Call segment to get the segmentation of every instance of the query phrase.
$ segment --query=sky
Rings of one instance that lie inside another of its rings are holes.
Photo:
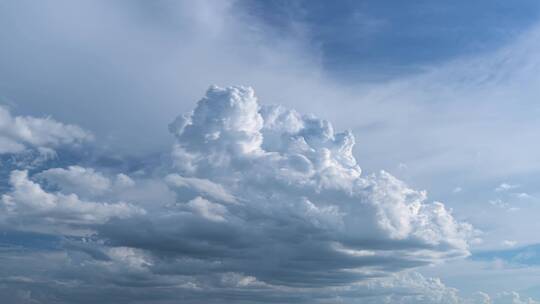
[[[540,190],[540,146],[538,139],[540,105],[540,2],[530,0],[510,1],[286,1],[232,0],[210,1],[0,0],[0,296],[10,303],[486,303],[540,303]]]

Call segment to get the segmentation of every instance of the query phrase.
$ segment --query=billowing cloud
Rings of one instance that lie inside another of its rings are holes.
[[[135,182],[128,176],[121,173],[116,175],[115,179],[112,179],[99,172],[97,172],[91,168],[86,168],[78,166],[70,166],[67,168],[54,168],[48,169],[36,175],[36,178],[46,181],[49,185],[58,187],[62,193],[76,193],[83,196],[90,197],[100,196],[114,190],[121,188],[134,186]]]
[[[112,203],[87,201],[83,200],[75,193],[64,194],[59,192],[55,193],[48,192],[43,189],[41,185],[29,179],[27,171],[14,170],[10,176],[9,183],[12,188],[10,192],[3,194],[0,203],[2,213],[1,217],[3,224],[21,225],[27,228],[35,227],[50,231],[55,231],[57,225],[72,225],[76,227],[87,225],[104,223],[112,217],[123,218],[136,214],[144,214],[144,210],[141,209],[124,202]]]
[[[64,145],[69,145],[78,144],[84,141],[92,139],[92,135],[88,132],[75,125],[64,124],[56,121],[50,118],[37,118],[29,116],[12,116],[7,108],[0,106],[0,154],[9,153],[18,153],[30,148],[34,148],[49,149]]]
[[[142,249],[160,258],[153,266],[167,274],[182,275],[193,273],[239,273],[266,284],[309,288],[348,284],[447,259],[468,256],[468,242],[475,232],[470,225],[457,221],[442,203],[426,201],[426,192],[411,189],[385,171],[364,177],[352,153],[355,137],[348,131],[337,133],[329,122],[278,106],[260,106],[251,88],[241,87],[220,88],[213,86],[192,112],[178,117],[169,127],[177,139],[173,153],[176,173],[166,176],[166,182],[177,195],[176,203],[162,206],[151,211],[150,216],[113,219],[98,228],[98,234],[111,245]]]

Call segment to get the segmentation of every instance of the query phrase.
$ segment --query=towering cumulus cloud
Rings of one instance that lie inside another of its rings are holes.
[[[450,258],[468,255],[468,241],[474,232],[470,225],[456,221],[441,202],[426,203],[426,193],[408,188],[405,184],[386,172],[363,176],[352,152],[355,140],[350,131],[336,133],[328,121],[278,106],[260,106],[252,88],[244,87],[221,88],[212,86],[193,112],[179,117],[169,126],[177,141],[172,155],[178,172],[168,176],[169,186],[177,192],[178,220],[166,222],[167,228],[154,223],[155,233],[146,233],[146,239],[125,243],[119,228],[108,236],[123,246],[134,246],[203,261],[197,265],[207,271],[240,273],[268,284],[310,287],[329,286],[349,283]]]

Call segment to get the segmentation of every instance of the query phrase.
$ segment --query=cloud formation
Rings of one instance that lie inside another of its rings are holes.
[[[210,88],[193,112],[178,117],[169,127],[178,140],[172,153],[177,172],[165,179],[178,196],[175,203],[153,211],[152,216],[111,220],[98,228],[98,234],[115,246],[131,247],[148,251],[161,258],[160,264],[174,256],[176,265],[160,266],[170,274],[183,275],[190,273],[240,273],[267,284],[310,288],[346,284],[448,259],[468,255],[468,242],[475,232],[470,225],[455,220],[441,202],[426,203],[426,192],[413,190],[386,172],[363,177],[352,153],[355,137],[348,131],[336,133],[329,122],[277,106],[260,106],[252,89],[245,87]]]
[[[442,202],[428,202],[426,192],[415,190],[385,171],[364,176],[352,152],[356,140],[350,131],[336,132],[330,122],[280,106],[261,105],[250,87],[221,87],[212,86],[191,113],[179,116],[168,127],[177,140],[171,154],[173,166],[167,170],[160,167],[151,172],[135,172],[136,178],[112,170],[104,171],[82,166],[53,167],[36,172],[17,169],[10,173],[9,188],[0,201],[3,250],[0,254],[8,262],[0,266],[0,273],[6,274],[0,283],[0,294],[9,294],[15,303],[45,303],[53,297],[60,303],[94,301],[98,295],[101,303],[138,300],[144,303],[171,303],[181,299],[186,303],[221,303],[225,300],[236,303],[498,303],[499,298],[523,299],[516,292],[492,296],[481,294],[478,299],[461,298],[457,290],[446,286],[438,279],[424,277],[411,269],[469,255],[469,245],[477,233],[472,226],[456,219]]]
[[[12,188],[10,192],[3,194],[0,202],[0,206],[3,212],[1,218],[3,222],[15,226],[21,225],[26,227],[26,229],[38,228],[43,232],[56,230],[56,225],[71,225],[71,229],[87,225],[104,223],[111,218],[123,218],[128,217],[134,214],[145,214],[144,210],[133,206],[124,202],[112,203],[87,201],[83,200],[75,193],[64,194],[59,192],[53,193],[45,191],[39,184],[29,179],[27,171],[14,170],[10,176],[9,183]]]
[[[29,148],[49,149],[65,145],[74,145],[92,139],[92,135],[88,132],[75,125],[65,124],[56,121],[50,118],[37,118],[29,116],[12,116],[7,108],[0,106],[0,154],[11,153],[19,153]]]

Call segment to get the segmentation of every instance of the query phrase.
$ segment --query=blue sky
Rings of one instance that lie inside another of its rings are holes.
[[[0,253],[2,257],[0,295],[14,303],[87,303],[99,296],[100,302],[195,303],[530,303],[540,300],[538,257],[540,147],[538,143],[540,78],[540,3],[536,1],[400,1],[134,1],[0,0]]]
[[[341,1],[338,5],[325,1],[246,1],[241,4],[247,6],[248,13],[259,18],[275,31],[287,33],[295,31],[295,27],[305,27],[310,44],[320,52],[325,69],[343,81],[367,81],[398,77],[408,73],[421,72],[424,67],[443,62],[459,56],[470,56],[491,51],[512,40],[517,34],[534,25],[538,17],[539,4],[535,1],[521,1],[517,4],[506,1],[454,1],[445,3],[429,1],[416,1],[412,3],[391,3],[387,1]]]

